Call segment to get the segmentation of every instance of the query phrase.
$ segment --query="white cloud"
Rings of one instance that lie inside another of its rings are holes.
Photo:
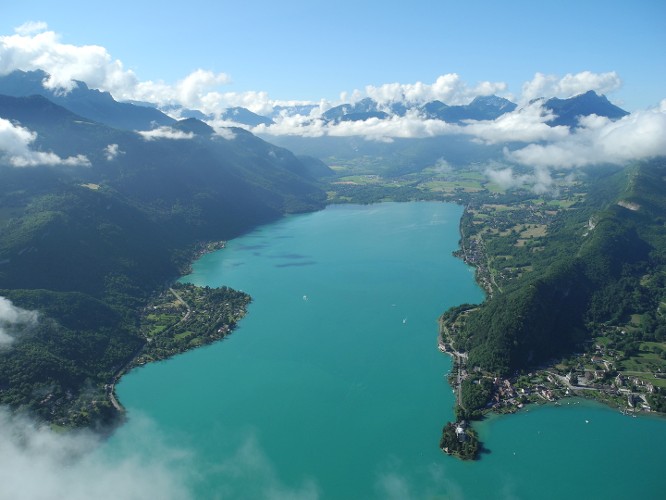
[[[489,167],[484,171],[489,180],[495,183],[503,190],[509,190],[521,188],[529,189],[537,194],[544,194],[550,192],[554,192],[554,183],[549,169],[545,167],[540,166],[534,168],[533,173],[527,174],[519,174],[515,173],[513,168],[509,167],[503,168]]]
[[[469,121],[463,129],[464,133],[491,144],[509,142],[528,142],[559,139],[568,136],[569,128],[562,126],[552,127],[545,123],[555,116],[542,107],[542,101],[536,101],[524,107],[503,115],[494,120],[486,121]]]
[[[0,348],[5,348],[11,345],[20,333],[21,329],[27,326],[35,324],[38,320],[38,313],[35,311],[26,310],[13,305],[13,303],[7,298],[0,296]]]
[[[257,114],[267,114],[271,112],[273,108],[277,103],[269,98],[268,93],[263,91],[247,91],[245,92],[229,92],[222,94],[209,96],[203,101],[213,110],[220,111],[227,107],[244,107]],[[214,98],[220,99],[214,102]]]
[[[82,80],[92,87],[122,94],[124,89],[133,88],[137,83],[136,76],[130,71],[124,69],[121,62],[113,59],[103,47],[94,45],[75,46],[61,43],[57,34],[51,31],[38,31],[47,29],[44,23],[28,23],[17,29],[16,35],[0,36],[0,75],[6,74],[17,69],[26,71],[42,69],[51,75],[44,83],[45,87],[50,89],[68,91],[74,87],[73,79]]]
[[[125,69],[121,61],[112,58],[104,47],[93,45],[76,46],[62,43],[59,36],[53,31],[48,31],[46,23],[27,23],[16,29],[14,35],[0,36],[0,76],[16,70],[30,71],[40,69],[47,72],[50,76],[44,83],[45,88],[65,92],[71,91],[75,85],[73,80],[83,81],[90,87],[110,92],[117,100],[144,100],[158,104],[166,104],[179,103],[185,106],[194,107],[205,106],[205,101],[211,88],[229,83],[230,79],[227,75],[198,69],[174,85],[150,81],[140,82],[134,72]]]
[[[460,133],[460,127],[440,120],[424,119],[415,112],[409,112],[404,116],[391,116],[385,119],[373,117],[363,121],[343,121],[336,123],[326,123],[320,119],[302,115],[282,116],[272,126],[260,125],[252,129],[253,133],[275,135],[298,135],[306,137],[320,137],[326,135],[334,137],[346,137],[359,136],[369,140],[389,142],[396,138],[424,138],[447,134],[453,134]]]
[[[511,169],[489,169],[485,172],[489,178],[504,188],[527,187],[538,193],[546,193],[554,188],[549,168],[568,169],[603,164],[624,164],[631,161],[666,155],[666,109],[666,99],[653,109],[639,111],[615,121],[594,115],[584,117],[579,120],[580,127],[560,137],[554,136],[547,143],[540,142],[532,143],[513,151],[505,148],[504,153],[507,160],[527,166],[534,167],[534,173],[527,175],[515,175]]]
[[[219,92],[211,90],[221,85],[227,85],[230,81],[229,76],[224,73],[215,73],[201,69],[197,69],[174,85],[170,85],[163,82],[146,81],[137,83],[135,87],[126,89],[120,98],[151,102],[160,106],[175,105],[180,105],[187,108],[198,109],[207,114],[215,114],[225,107],[223,98]]]
[[[608,163],[621,164],[628,161],[666,155],[666,106],[663,100],[660,107],[644,111],[639,111],[615,121],[593,116],[588,117],[580,121],[581,126],[572,133],[548,144],[531,144],[518,150],[507,153],[507,158],[522,164],[536,166],[546,166],[562,168],[582,167],[587,165]]]
[[[163,126],[149,131],[137,131],[138,134],[142,136],[146,140],[168,139],[175,140],[185,140],[194,138],[194,133],[177,130],[167,126]]]
[[[5,119],[0,118],[0,158],[10,165],[17,167],[28,167],[42,165],[90,166],[90,161],[83,155],[62,158],[51,152],[43,152],[30,149],[30,145],[36,140],[37,134],[23,127],[16,125]]]
[[[316,479],[304,477],[296,484],[285,484],[255,436],[251,434],[241,436],[238,447],[213,463],[189,450],[180,448],[149,419],[141,415],[133,414],[129,423],[114,435],[111,442],[102,442],[99,436],[87,431],[54,432],[46,425],[40,425],[24,416],[17,416],[0,406],[0,497],[15,500],[65,499],[72,500],[143,500],[149,498],[168,500],[192,500],[197,485],[212,478],[217,489],[211,493],[213,498],[258,498],[270,500],[316,500],[321,495]]]
[[[14,29],[15,33],[23,36],[30,35],[41,32],[46,31],[48,27],[46,23],[42,21],[29,21]]]
[[[471,88],[461,80],[458,74],[452,73],[439,76],[432,84],[418,82],[409,84],[391,83],[376,87],[371,85],[365,87],[365,96],[370,97],[380,103],[400,102],[413,103],[423,103],[435,100],[439,100],[449,105],[462,104],[467,104],[475,97],[502,93],[507,90],[507,84],[502,82],[481,82],[475,87]],[[352,94],[352,101],[359,101],[363,96],[358,90]]]
[[[486,169],[485,174],[489,179],[491,181],[498,185],[502,190],[508,190],[525,186],[529,182],[530,176],[528,175],[516,175],[511,167],[500,169],[494,169],[490,168]]]
[[[118,157],[119,155],[124,154],[124,151],[121,151],[118,144],[110,144],[106,146],[105,150],[104,150],[107,161],[111,161]]]
[[[621,81],[616,72],[597,73],[593,73],[589,71],[584,71],[576,74],[568,74],[561,78],[555,75],[546,75],[542,73],[536,73],[533,80],[523,83],[521,101],[523,104],[540,97],[551,98],[549,97],[567,98],[593,90],[601,94],[606,94],[616,90],[621,87]]]
[[[131,436],[133,442],[121,444],[124,452],[122,457],[109,457],[99,450],[100,440],[91,433],[81,432],[56,433],[25,418],[13,416],[5,409],[0,408],[0,481],[3,499],[26,500],[65,498],[72,500],[96,499],[101,500],[158,498],[168,500],[187,500],[191,497],[185,486],[189,475],[187,471],[188,455],[163,445],[163,440],[148,422],[140,426],[141,434]],[[142,445],[147,447],[142,456]]]
[[[236,135],[232,129],[227,127],[220,127],[215,129],[217,135],[227,140],[234,140],[236,137]]]

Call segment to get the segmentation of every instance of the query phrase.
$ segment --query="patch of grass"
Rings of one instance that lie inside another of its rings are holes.
[[[194,334],[190,331],[185,331],[180,333],[179,333],[174,336],[175,339],[180,340],[184,339]]]

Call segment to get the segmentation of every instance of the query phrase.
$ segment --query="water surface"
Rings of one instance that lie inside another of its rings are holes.
[[[458,245],[458,223],[463,209],[455,205],[425,202],[363,206],[332,206],[321,212],[290,217],[231,241],[224,250],[202,257],[184,280],[200,285],[236,287],[253,295],[248,315],[229,339],[129,373],[118,386],[119,397],[128,410],[130,421],[107,446],[110,451],[148,417],[169,447],[184,451],[176,462],[195,498],[466,498],[657,497],[663,485],[660,472],[666,441],[665,422],[655,419],[629,419],[604,408],[583,403],[564,408],[535,408],[522,414],[481,423],[480,434],[492,452],[476,463],[463,463],[442,454],[437,447],[442,425],[452,418],[453,394],[445,379],[451,361],[436,350],[437,317],[450,306],[484,299],[470,269],[450,254]]]

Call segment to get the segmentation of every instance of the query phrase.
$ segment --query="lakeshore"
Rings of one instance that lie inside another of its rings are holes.
[[[624,415],[632,417],[639,415],[664,415],[653,410],[647,397],[655,391],[653,385],[635,377],[612,372],[613,366],[610,361],[605,361],[605,371],[584,370],[580,379],[578,374],[581,370],[567,370],[569,365],[554,363],[509,377],[499,377],[494,374],[482,372],[478,367],[467,367],[467,353],[457,350],[455,343],[456,322],[467,313],[469,310],[460,310],[451,318],[439,317],[438,350],[452,357],[451,371],[447,378],[456,395],[455,408],[456,422],[450,422],[444,427],[441,448],[447,453],[463,459],[478,459],[478,453],[452,453],[444,445],[448,425],[464,430],[466,434],[456,433],[464,440],[466,436],[476,437],[466,419],[471,418],[475,420],[484,418],[489,414],[513,414],[531,405],[551,404],[555,406],[570,405],[575,398],[583,398],[597,401],[617,410]],[[464,403],[464,384],[471,374],[475,386],[487,381],[490,388],[482,407],[468,408]],[[569,361],[581,367],[586,359],[603,361],[602,355],[608,354],[602,346],[595,344],[593,353],[574,354]],[[479,442],[478,450],[483,450],[483,444]],[[451,442],[450,436],[447,443]]]

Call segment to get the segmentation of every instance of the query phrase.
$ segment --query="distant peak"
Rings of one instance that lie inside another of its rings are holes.
[[[196,135],[203,136],[209,136],[215,133],[214,129],[202,121],[195,118],[188,118],[179,121],[171,126],[174,128],[188,133],[192,133]]]

